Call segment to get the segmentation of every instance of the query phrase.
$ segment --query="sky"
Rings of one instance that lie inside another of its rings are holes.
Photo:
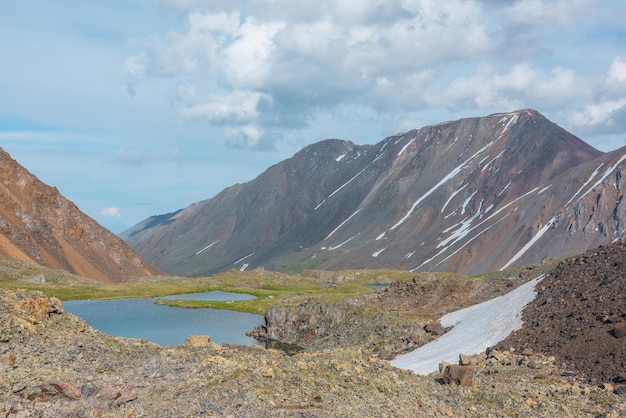
[[[622,0],[166,0],[23,0],[0,2],[0,146],[27,169],[75,203],[84,212],[117,233],[153,215],[168,213],[213,196],[228,186],[252,180],[270,166],[292,156],[305,146],[332,137],[360,144],[375,144],[390,135],[445,121],[532,108],[600,150],[610,151],[626,145],[626,3]]]

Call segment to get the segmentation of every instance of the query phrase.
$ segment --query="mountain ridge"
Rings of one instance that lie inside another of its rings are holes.
[[[62,269],[74,274],[104,282],[117,282],[131,276],[146,276],[160,274],[159,270],[145,261],[125,242],[101,226],[94,220],[79,210],[76,205],[61,195],[56,188],[48,186],[11,158],[9,154],[0,147],[0,256],[21,260],[56,269]]]
[[[150,218],[120,235],[141,254],[169,273],[184,275],[202,275],[233,268],[263,268],[282,271],[300,271],[305,269],[382,268],[390,267],[419,271],[437,270],[471,274],[575,254],[623,235],[622,175],[625,149],[604,154],[548,120],[535,109],[444,122],[388,137],[373,145],[358,145],[344,140],[328,140],[307,146],[290,158],[272,166],[252,181],[225,189],[213,198],[198,202],[169,217]],[[589,228],[581,230],[582,216],[591,216],[604,232],[591,236]],[[596,187],[604,198],[594,202],[586,187]],[[559,239],[567,241],[570,248],[560,248]]]

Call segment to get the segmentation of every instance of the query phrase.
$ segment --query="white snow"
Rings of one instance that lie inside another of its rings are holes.
[[[468,197],[462,205],[461,209],[461,213],[462,215],[464,214],[468,204],[470,203],[473,198],[478,192],[478,190],[477,190]]]
[[[626,154],[624,154],[615,164],[606,169],[604,174],[596,181],[597,182],[578,198],[580,199],[592,191],[598,186],[615,170],[618,165],[626,159]],[[597,174],[601,166],[592,174],[592,176],[585,184],[581,189]],[[580,191],[580,189],[568,202],[568,205]]]
[[[240,271],[245,271],[246,269],[249,265],[248,263],[244,263],[240,268]]]
[[[551,184],[538,191],[537,195],[538,194],[539,195],[546,191],[547,190],[551,187],[552,187],[552,184]]]
[[[348,153],[348,151],[344,153],[339,156],[334,160],[337,162],[339,162],[345,158],[345,157]]]
[[[379,256],[386,248],[386,247],[382,249],[373,253],[372,256],[373,257],[375,258]]]
[[[332,231],[328,234],[324,240],[324,241],[331,237],[334,233],[338,230],[347,222],[360,212],[361,209],[360,209],[356,211],[340,224]]]
[[[381,147],[381,153],[364,168],[349,180],[337,189],[334,191],[325,199],[314,208],[314,210],[316,210],[323,205],[326,201],[328,199],[340,191],[349,184],[362,174],[365,171],[384,154]],[[361,155],[359,153],[359,155],[357,157]]]
[[[401,156],[408,147],[415,141],[415,137],[408,142],[404,146],[398,153],[396,157],[397,157]]]
[[[506,186],[502,189],[503,190],[499,192],[497,196],[499,196],[503,194],[508,188],[512,183],[513,182],[509,181]]]
[[[464,221],[449,228],[442,232],[448,232],[456,227],[461,226],[458,231],[454,233],[454,240],[449,244],[442,248],[434,255],[430,258],[424,261],[418,266],[411,270],[412,272],[417,271],[441,255],[448,250],[451,246],[456,244],[459,240],[467,236],[471,232],[477,229],[495,217],[507,208],[516,202],[537,191],[539,188],[535,188],[523,195],[504,205],[479,223],[469,229],[465,229],[466,225]],[[507,214],[499,220],[492,224],[482,231],[473,234],[472,238],[451,254],[449,255],[437,264],[438,265],[466,246],[472,241],[495,225],[499,223],[510,215]],[[477,211],[482,215],[490,211],[494,206],[491,205],[484,211]],[[445,240],[447,244],[450,240],[449,238]],[[437,246],[437,248],[441,247],[441,244]]]
[[[454,169],[434,186],[413,203],[411,207],[403,217],[395,224],[387,231],[393,230],[402,224],[409,218],[420,203],[434,192],[441,186],[461,172],[464,169],[476,158],[495,143],[495,141],[491,141],[479,150],[473,155],[460,165]],[[383,232],[376,240],[380,239],[384,236]]]
[[[548,221],[535,235],[526,245],[519,250],[517,254],[506,263],[500,270],[504,270],[511,265],[521,257],[525,253],[546,233],[554,223],[557,219],[557,215]]]
[[[604,162],[597,167],[591,175],[586,181],[572,196],[565,206],[569,205],[576,197],[597,175],[600,171],[601,169],[604,165]]]
[[[481,170],[481,171],[485,171],[491,164],[503,155],[505,151],[502,151],[502,152],[488,162]]]
[[[335,246],[331,246],[327,248],[330,252],[341,247],[356,237],[359,234],[355,235],[341,243]],[[325,247],[321,248],[324,249],[327,247]]]
[[[467,187],[467,184],[464,184],[462,187],[457,190],[453,192],[449,198],[443,206],[441,210],[441,214],[442,212],[443,214],[445,209],[452,199],[466,187]]]
[[[519,118],[519,114],[517,113],[513,113],[515,114],[509,114],[511,117],[505,126],[500,135],[498,139],[504,135],[510,128],[513,125],[517,122]],[[504,121],[505,119],[506,121],[506,116],[499,121],[499,123]]]
[[[256,253],[254,252],[245,256],[233,263],[233,264],[237,264],[250,257]]]
[[[208,245],[202,249],[195,253],[195,255],[198,255],[208,249],[220,241],[218,240],[217,240]]]
[[[506,338],[512,331],[520,329],[523,324],[521,317],[523,308],[536,297],[535,286],[545,276],[541,275],[505,295],[493,299],[443,316],[440,320],[441,324],[446,327],[452,326],[453,329],[436,340],[418,348],[412,352],[402,355],[391,361],[393,366],[425,375],[438,370],[439,363],[443,361],[454,364],[458,363],[459,354],[478,354]]]

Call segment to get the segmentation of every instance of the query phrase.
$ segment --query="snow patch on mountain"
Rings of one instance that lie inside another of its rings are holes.
[[[543,279],[542,275],[504,295],[476,305],[447,314],[440,318],[441,324],[445,327],[453,327],[452,330],[435,340],[409,353],[401,355],[390,362],[393,366],[424,375],[437,371],[439,363],[443,361],[453,364],[458,364],[459,353],[471,355],[482,353],[488,348],[503,340],[512,332],[521,328],[523,324],[522,313],[524,307],[536,297],[535,285]]]
[[[217,240],[208,245],[197,252],[196,251],[195,255],[199,255],[200,254],[211,247],[219,242],[219,240]]]

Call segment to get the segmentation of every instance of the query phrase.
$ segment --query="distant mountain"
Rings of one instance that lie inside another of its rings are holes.
[[[83,213],[71,202],[59,194],[58,190],[43,183],[15,161],[0,147],[0,256],[27,261],[55,269],[62,269],[77,275],[105,282],[116,282],[131,276],[142,276],[158,274],[159,270],[143,260],[130,246]]]
[[[626,205],[623,201],[626,169],[626,147],[608,154],[598,151],[531,109],[442,123],[389,137],[374,145],[356,145],[348,141],[328,140],[306,147],[291,158],[273,166],[252,181],[227,188],[214,197],[173,213],[149,218],[120,235],[147,259],[168,273],[191,276],[208,274],[233,268],[245,269],[260,268],[283,271],[311,269],[378,268],[390,267],[420,271],[447,271],[472,274],[574,255],[623,237],[626,230]]]

